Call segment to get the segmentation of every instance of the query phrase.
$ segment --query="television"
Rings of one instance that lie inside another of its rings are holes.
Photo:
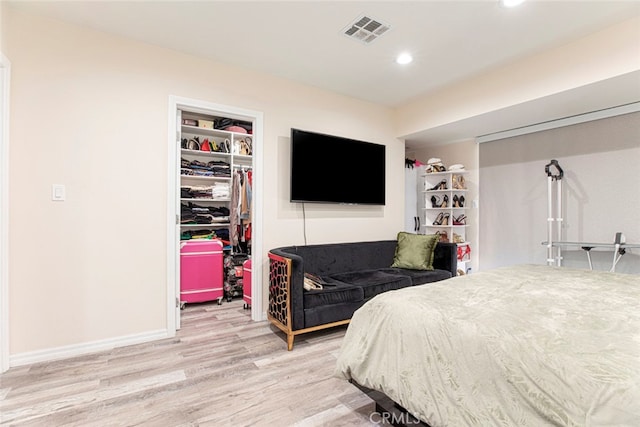
[[[385,205],[385,179],[386,149],[384,145],[291,128],[291,151],[290,202],[332,203],[366,205]]]

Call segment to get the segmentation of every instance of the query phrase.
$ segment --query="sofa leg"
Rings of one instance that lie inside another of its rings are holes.
[[[287,336],[287,345],[288,351],[291,351],[293,348],[294,341],[295,335],[291,333],[288,333]]]

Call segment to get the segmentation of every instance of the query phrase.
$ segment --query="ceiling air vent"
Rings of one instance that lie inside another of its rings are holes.
[[[385,33],[390,29],[390,25],[386,24],[367,16],[362,15],[342,30],[343,34],[350,38],[357,40],[365,44],[369,44]]]

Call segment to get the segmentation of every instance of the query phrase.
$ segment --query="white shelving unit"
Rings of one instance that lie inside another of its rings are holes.
[[[424,173],[424,223],[423,227],[426,234],[446,233],[446,240],[458,244],[458,261],[460,270],[466,271],[466,264],[470,259],[471,246],[467,240],[466,231],[469,224],[467,212],[471,203],[467,194],[467,184],[466,180],[467,170]]]
[[[231,210],[231,196],[233,189],[233,174],[239,168],[249,169],[252,165],[253,136],[248,133],[234,132],[184,124],[184,120],[194,120],[198,123],[203,121],[215,123],[226,118],[224,117],[210,116],[188,111],[181,111],[181,120],[179,140],[180,146],[180,159],[190,162],[200,162],[204,164],[211,162],[220,162],[228,165],[228,175],[223,176],[211,174],[207,176],[183,174],[181,166],[180,181],[180,187],[210,187],[215,188],[216,183],[224,183],[229,187],[228,197],[196,197],[186,198],[181,195],[180,200],[181,205],[186,205],[190,203],[206,208],[213,207],[218,208],[223,207]],[[182,216],[180,227],[182,231],[188,230],[209,229],[213,230],[229,228],[231,223],[228,215],[222,220],[216,220],[209,223],[182,223]],[[220,151],[210,151],[186,148],[182,141],[186,141],[186,146],[189,147],[189,141],[196,139],[202,147],[207,140]]]

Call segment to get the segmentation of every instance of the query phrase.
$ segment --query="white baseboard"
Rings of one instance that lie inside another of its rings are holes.
[[[167,330],[158,330],[143,333],[78,344],[10,355],[9,360],[10,367],[14,367],[36,363],[64,359],[88,354],[96,352],[109,350],[120,347],[153,341],[170,337]]]

